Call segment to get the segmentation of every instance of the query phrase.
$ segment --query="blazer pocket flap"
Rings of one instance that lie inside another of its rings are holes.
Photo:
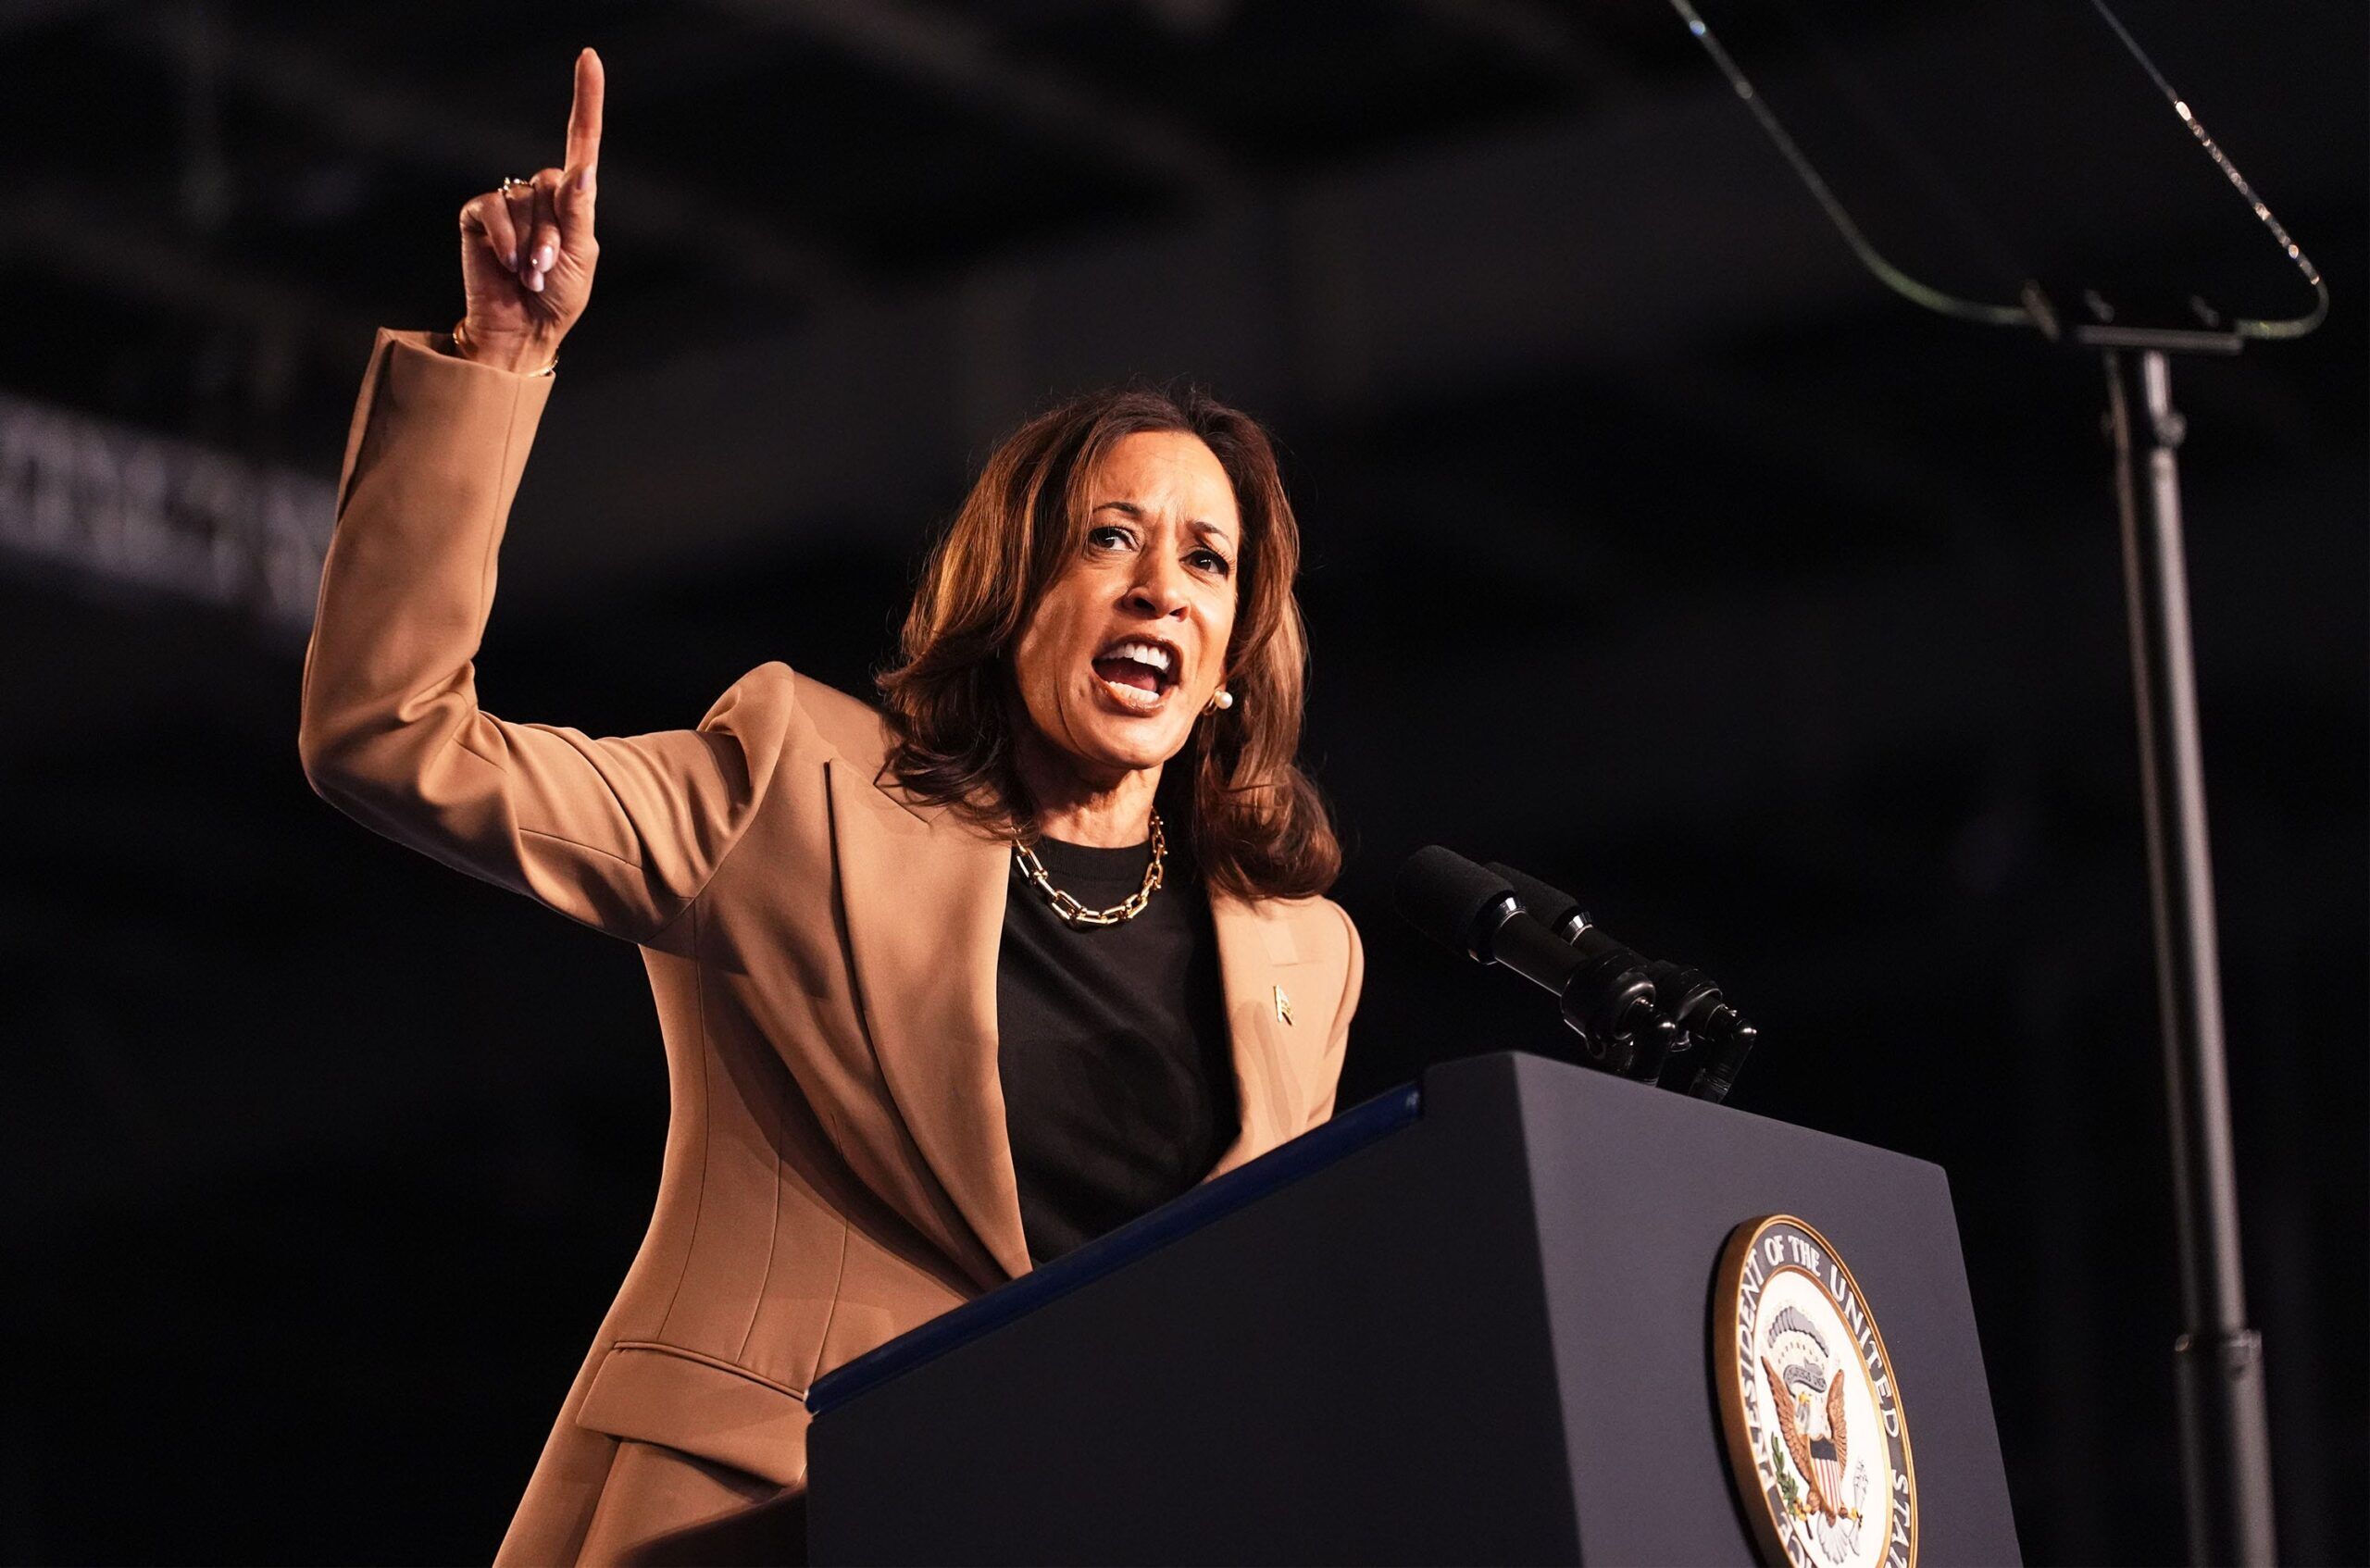
[[[605,1355],[575,1416],[579,1425],[614,1437],[658,1444],[752,1474],[783,1487],[803,1485],[806,1467],[805,1437],[810,1416],[801,1393],[729,1364],[677,1347],[650,1342],[620,1341]]]

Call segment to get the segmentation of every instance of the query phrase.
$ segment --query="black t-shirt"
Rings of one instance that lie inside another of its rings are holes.
[[[1032,1263],[1043,1263],[1191,1189],[1205,1176],[1239,1133],[1238,1099],[1207,900],[1198,870],[1171,837],[1162,883],[1140,915],[1115,926],[1072,928],[1014,865],[998,965],[999,1066],[1028,1247]],[[1117,905],[1141,887],[1151,845],[1103,850],[1041,838],[1034,849],[1054,885],[1091,909]]]

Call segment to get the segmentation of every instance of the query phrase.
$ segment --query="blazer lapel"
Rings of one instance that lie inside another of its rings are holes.
[[[1290,1087],[1286,1080],[1281,1030],[1289,1027],[1279,1018],[1279,997],[1285,992],[1282,971],[1291,955],[1280,948],[1290,938],[1282,927],[1261,917],[1246,901],[1213,890],[1209,902],[1222,977],[1222,990],[1237,1080],[1241,1132],[1204,1180],[1222,1174],[1277,1146],[1298,1130]]]
[[[996,1018],[997,969],[1009,867],[1009,848],[942,808],[916,806],[836,757],[828,763],[842,901],[860,1002],[887,1088],[924,1159],[989,1257],[1009,1277],[1029,1271],[998,1064]]]

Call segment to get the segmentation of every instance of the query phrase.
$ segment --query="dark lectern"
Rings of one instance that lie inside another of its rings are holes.
[[[1914,1447],[1921,1564],[2007,1563],[2019,1556],[1946,1179],[1932,1164],[1528,1055],[1502,1053],[1447,1064],[1122,1229],[837,1370],[811,1390],[809,1545],[814,1562],[1253,1562],[1752,1563],[1756,1555],[1728,1466],[1712,1373],[1711,1302],[1721,1250],[1738,1224],[1778,1211],[1810,1220],[1849,1261],[1889,1346]]]

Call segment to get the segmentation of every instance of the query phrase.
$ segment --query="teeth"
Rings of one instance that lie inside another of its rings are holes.
[[[1172,667],[1171,658],[1166,650],[1149,642],[1131,641],[1116,645],[1101,656],[1104,657],[1126,658],[1147,665],[1166,674]]]

